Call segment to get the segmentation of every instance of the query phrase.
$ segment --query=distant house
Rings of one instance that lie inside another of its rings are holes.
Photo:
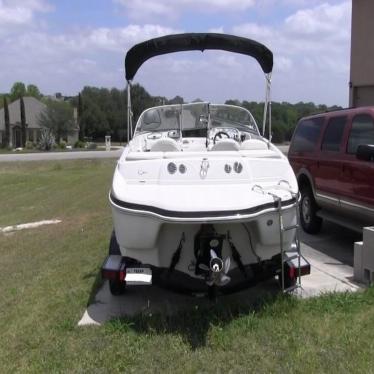
[[[47,107],[45,104],[33,97],[24,97],[26,124],[26,141],[30,141],[36,143],[40,137],[42,129],[39,124],[39,116]],[[20,113],[20,99],[18,99],[8,105],[9,110],[10,128],[10,147],[16,148],[22,146],[21,116]],[[0,145],[5,135],[5,130],[4,107],[0,111]],[[78,139],[78,125],[76,130],[73,134],[68,136],[67,143],[74,144]],[[74,113],[76,113],[75,109]]]

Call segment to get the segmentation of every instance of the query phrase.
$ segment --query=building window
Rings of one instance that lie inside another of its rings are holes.
[[[347,149],[347,153],[351,154],[355,154],[359,145],[374,144],[374,123],[373,119],[370,115],[366,114],[356,115],[353,119],[352,125],[348,141]]]
[[[322,151],[328,151],[337,152],[339,151],[344,131],[347,121],[347,116],[341,116],[339,117],[334,117],[330,119],[326,128],[322,144]]]

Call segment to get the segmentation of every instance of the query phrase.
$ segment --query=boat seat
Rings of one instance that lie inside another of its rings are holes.
[[[221,140],[212,146],[211,151],[236,151],[240,150],[239,145],[235,140],[231,139],[225,139]]]
[[[176,141],[172,139],[168,138],[161,138],[163,139],[159,139],[152,144],[150,150],[150,152],[175,152],[180,150],[180,149]]]
[[[268,148],[265,142],[257,139],[249,139],[244,141],[243,141],[240,148],[242,150],[264,150],[268,149]]]

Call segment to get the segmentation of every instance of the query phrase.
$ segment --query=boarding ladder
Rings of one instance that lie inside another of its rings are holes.
[[[295,209],[296,211],[296,219],[297,221],[295,225],[288,226],[284,226],[282,211],[282,201],[281,197],[274,193],[259,185],[253,186],[252,190],[263,194],[267,194],[271,196],[276,204],[279,226],[279,235],[281,255],[281,267],[278,274],[280,278],[282,291],[284,293],[289,293],[296,289],[301,288],[301,254],[299,232],[299,225],[300,216],[298,200],[299,202],[299,193],[293,192],[291,186],[287,180],[280,180],[277,185],[268,187],[270,189],[280,189],[289,192],[293,199],[296,199]],[[289,287],[285,287],[285,267],[286,263],[292,263],[297,269],[297,275],[296,284]],[[291,247],[291,250],[286,251],[284,248],[283,239],[284,233],[291,230],[296,230],[295,237],[295,245]],[[295,265],[295,260],[297,261]]]

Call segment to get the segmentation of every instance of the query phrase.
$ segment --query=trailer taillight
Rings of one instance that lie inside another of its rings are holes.
[[[116,281],[124,281],[126,276],[126,267],[124,262],[122,256],[116,255],[112,255],[107,257],[103,264],[101,272],[103,280],[104,279],[106,279]]]
[[[291,260],[286,260],[285,265],[285,271],[287,272],[288,276],[290,279],[294,279],[298,277],[299,275],[299,262],[298,258],[294,258]],[[311,270],[311,268],[309,263],[302,255],[300,258],[300,276],[302,276],[310,274]]]

